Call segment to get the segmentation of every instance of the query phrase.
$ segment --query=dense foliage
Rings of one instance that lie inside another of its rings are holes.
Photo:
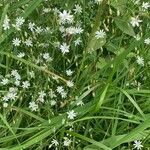
[[[45,0],[1,0],[0,3],[0,103],[0,150],[21,150],[25,149],[34,150],[93,150],[109,150],[114,149],[118,150],[137,149],[137,150],[150,148],[150,63],[150,17],[149,13],[150,3],[146,0]]]

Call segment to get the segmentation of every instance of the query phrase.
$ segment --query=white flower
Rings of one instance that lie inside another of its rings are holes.
[[[65,92],[62,92],[60,93],[62,98],[66,98],[67,96],[67,92],[63,91]]]
[[[71,76],[73,73],[74,72],[70,69],[66,70],[66,72],[67,76]]]
[[[139,27],[139,23],[143,22],[141,21],[143,20],[138,19],[138,16],[134,17],[131,17],[131,22],[130,22],[133,27],[137,27],[135,26]]]
[[[136,5],[140,3],[140,0],[133,0],[134,4]]]
[[[49,53],[45,53],[44,52],[43,57],[46,61],[52,61],[53,60],[49,55]]]
[[[135,140],[133,146],[134,144],[134,150],[136,147],[137,150],[141,150],[143,146],[141,141],[139,141]]]
[[[4,85],[8,84],[9,82],[10,81],[6,78],[4,78],[3,80],[2,78],[1,84]]]
[[[29,108],[33,111],[37,111],[38,107],[38,105],[34,102],[30,102],[29,104]]]
[[[81,6],[77,4],[76,6],[75,4],[75,9],[74,10],[75,14],[79,14],[82,13],[82,7]]]
[[[62,86],[58,86],[56,90],[59,94],[60,94],[64,92],[64,88]]]
[[[22,86],[24,89],[28,89],[30,85],[29,81],[24,81],[23,83],[22,81]]]
[[[146,10],[150,7],[150,3],[148,2],[143,2],[142,4],[142,8]]]
[[[133,37],[137,40],[135,41],[139,41],[141,38],[139,34],[138,34]]]
[[[5,30],[10,29],[10,20],[6,14],[3,24],[3,29]]]
[[[16,20],[16,24],[15,25],[13,24],[14,27],[18,30],[20,30],[21,27],[25,21],[26,20],[22,17],[17,17]]]
[[[16,80],[21,80],[21,76],[19,74],[17,70],[12,70],[11,73],[12,77],[13,75]]]
[[[41,34],[39,33],[43,32],[43,29],[41,27],[37,27],[35,30],[36,33]]]
[[[100,31],[96,31],[95,36],[97,39],[104,38],[106,34],[104,31],[105,30],[98,30]]]
[[[16,39],[12,39],[14,40],[12,41],[14,46],[20,46],[21,42],[22,41],[17,38],[14,38]]]
[[[20,52],[17,56],[17,57],[22,58],[26,55],[25,54],[24,52]]]
[[[69,48],[70,46],[65,43],[61,44],[63,45],[60,45],[60,49],[63,54],[68,53],[69,52]]]
[[[72,141],[66,137],[64,137],[65,141],[64,139],[64,146],[69,146],[70,145]]]
[[[56,105],[56,101],[55,100],[51,100],[50,102],[51,106],[55,106]]]
[[[148,38],[144,40],[144,43],[148,45],[150,45],[150,38]]]
[[[99,4],[104,0],[95,0],[95,3]]]
[[[74,85],[75,84],[71,81],[67,81],[67,86],[69,87],[73,87]]]
[[[16,70],[12,70],[11,73],[12,76],[14,76],[18,75],[18,71]]]
[[[76,46],[80,44],[82,42],[80,37],[74,41],[75,45]]]
[[[52,10],[49,8],[44,8],[43,11],[44,15],[46,13],[48,13]]]
[[[30,38],[28,39],[26,39],[24,43],[27,45],[25,46],[32,47],[33,46],[32,41]]]
[[[3,97],[3,101],[5,101],[5,102],[9,100],[15,100],[17,97],[17,88],[10,87],[8,93]]]
[[[78,27],[75,28],[75,34],[79,34],[83,33],[83,29],[82,28],[78,26]]]
[[[3,105],[4,108],[8,107],[8,103],[4,102]]]
[[[49,95],[51,99],[54,98],[56,98],[56,95],[52,89],[50,89]]]
[[[23,25],[23,24],[25,21],[26,20],[22,17],[17,17],[16,20],[16,25],[19,26]]]
[[[18,80],[17,80],[13,83],[17,86],[21,85],[20,84],[20,81]]]
[[[40,97],[45,97],[46,95],[47,94],[43,91],[42,91],[38,93]]]
[[[33,23],[29,22],[28,27],[29,30],[33,32],[35,28],[35,23]]]
[[[84,104],[82,100],[78,102],[77,105],[78,106],[83,106]]]
[[[144,66],[144,61],[143,57],[137,56],[137,63],[142,66]]]
[[[34,78],[35,77],[35,73],[32,71],[30,71],[29,74],[31,78]]]
[[[42,102],[43,103],[44,102],[44,98],[46,95],[47,94],[43,91],[42,91],[38,93],[39,95],[38,99],[36,100]]]
[[[49,147],[49,148],[53,146],[53,144],[56,148],[59,144],[57,140],[53,139],[50,146]]]
[[[68,119],[72,119],[70,120],[74,119],[77,115],[78,114],[73,111],[75,110],[70,110],[72,111],[67,112],[68,116]]]
[[[60,11],[59,16],[59,22],[62,24],[68,23],[72,23],[73,21],[73,15],[70,15],[70,12],[68,12],[65,10],[61,13]]]

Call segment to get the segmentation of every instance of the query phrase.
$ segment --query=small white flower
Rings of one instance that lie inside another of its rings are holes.
[[[35,30],[36,33],[41,34],[39,33],[43,32],[43,29],[41,27],[37,27]]]
[[[50,57],[49,53],[45,53],[44,52],[43,57],[47,62],[49,61],[51,61],[54,60]]]
[[[53,99],[51,98],[56,98],[56,95],[52,89],[50,89],[49,94],[50,98]]]
[[[64,139],[64,146],[69,146],[70,145],[72,141],[66,137],[64,137],[65,141]]]
[[[142,66],[144,66],[144,61],[143,57],[137,56],[137,63]]]
[[[95,3],[99,4],[104,0],[95,0]]]
[[[137,27],[135,26],[139,27],[139,23],[143,22],[141,21],[143,20],[138,19],[138,16],[134,17],[131,17],[131,22],[130,22],[133,27]]]
[[[79,27],[75,27],[75,34],[79,34],[83,33],[83,29],[82,28],[78,26]]]
[[[11,76],[12,76],[17,80],[21,80],[21,76],[19,74],[17,70],[12,70],[11,72]]]
[[[22,81],[22,86],[24,89],[28,89],[30,86],[30,85],[29,81],[24,81],[23,83]]]
[[[26,55],[25,54],[24,52],[20,52],[17,56],[17,57],[22,58]]]
[[[82,100],[78,102],[77,105],[78,106],[83,106],[84,104]]]
[[[133,0],[134,4],[136,5],[140,3],[140,0]]]
[[[144,43],[148,45],[150,45],[150,38],[148,38],[144,40]]]
[[[33,111],[37,111],[38,107],[38,105],[34,102],[30,102],[29,104],[29,108]]]
[[[70,110],[72,111],[67,112],[68,116],[68,120],[69,119],[73,120],[77,115],[78,114],[73,111],[75,110]]]
[[[46,13],[48,13],[52,10],[49,8],[44,8],[43,11],[44,15]]]
[[[139,34],[138,34],[135,36],[133,37],[137,40],[135,41],[139,41],[141,38]]]
[[[16,39],[12,39],[14,40],[12,41],[14,46],[20,46],[21,42],[22,41],[17,38],[14,38]]]
[[[65,92],[62,92],[60,93],[62,98],[66,98],[67,96],[67,92],[63,91]]]
[[[75,84],[71,81],[67,81],[67,86],[69,87],[73,87],[74,85]]]
[[[3,105],[4,108],[8,107],[8,103],[4,102]]]
[[[141,141],[139,141],[135,140],[133,145],[135,150],[136,147],[137,150],[141,150],[143,146]]]
[[[69,48],[70,46],[65,43],[61,44],[63,45],[60,45],[60,49],[63,54],[68,53],[69,52]]]
[[[24,43],[27,45],[25,46],[32,47],[33,45],[32,40],[29,38],[30,39],[26,39]]]
[[[73,73],[74,72],[70,69],[66,70],[66,72],[67,76],[71,76]]]
[[[77,4],[77,6],[76,4],[74,10],[75,14],[79,14],[82,13],[82,7],[81,6]]]
[[[104,30],[98,30],[100,31],[96,31],[95,36],[97,39],[104,38],[106,36],[106,32],[105,34]]]
[[[16,25],[19,26],[23,25],[23,24],[25,21],[26,20],[22,17],[17,17],[16,20]]]
[[[59,16],[59,22],[62,24],[68,23],[72,23],[73,21],[73,15],[70,15],[70,12],[68,12],[65,10],[61,13],[60,11]]]
[[[51,100],[50,102],[51,106],[55,106],[56,105],[56,101],[55,100]]]
[[[74,41],[75,45],[75,46],[80,45],[81,41],[82,42],[80,37]]]
[[[18,80],[17,80],[13,83],[17,86],[21,85],[20,84],[20,81]]]
[[[8,84],[9,82],[10,81],[6,78],[4,78],[3,80],[2,78],[1,84],[4,85]]]
[[[56,146],[60,145],[59,144],[57,140],[53,139],[51,143]]]
[[[45,97],[46,95],[47,94],[43,91],[42,91],[38,93],[39,95],[39,97]]]
[[[34,79],[35,75],[34,71],[30,71],[29,74],[32,79],[33,77]]]
[[[6,30],[10,29],[10,20],[6,14],[3,24],[3,29]]]
[[[142,4],[142,8],[146,10],[150,7],[150,3],[148,2],[143,2]]]
[[[29,30],[33,32],[35,28],[35,23],[33,23],[29,22],[28,27]]]
[[[60,94],[64,92],[64,88],[62,86],[58,86],[56,90],[59,94]]]
[[[16,29],[17,30],[21,30],[21,27],[25,21],[26,20],[22,17],[17,17],[16,20],[16,24],[14,25],[13,23],[13,25]]]

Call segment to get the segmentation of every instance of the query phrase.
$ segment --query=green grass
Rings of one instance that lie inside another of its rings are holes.
[[[30,150],[98,150],[121,150],[138,149],[133,145],[136,140],[142,142],[143,148],[141,149],[148,150],[150,146],[150,73],[149,69],[150,65],[150,44],[146,43],[146,39],[150,38],[150,24],[149,9],[143,9],[142,5],[149,1],[143,0],[137,4],[132,0],[104,0],[99,4],[92,0],[54,0],[9,0],[2,0],[0,3],[0,134],[0,150],[21,150],[25,149]],[[60,18],[59,14],[65,10],[73,16],[73,23],[60,23]],[[62,33],[69,27],[80,27],[84,30],[80,34]],[[20,30],[14,27],[17,17],[23,17],[26,21],[20,26]],[[69,52],[64,54],[61,52],[60,47],[64,42],[69,46]],[[131,22],[132,17],[137,17],[142,20],[136,28]],[[107,34],[98,39],[95,35],[97,31],[103,31]],[[9,29],[4,30],[4,24],[7,15],[9,19]],[[16,38],[20,38],[21,42],[20,46],[15,46],[12,41]],[[78,4],[82,9],[82,13],[75,13],[75,5]],[[75,114],[74,119],[69,118],[68,112],[73,110]],[[31,107],[31,102],[35,102],[38,108],[34,111]],[[35,23],[35,27],[32,32],[29,28],[29,23]],[[26,39],[31,39],[32,43],[29,47],[26,43]],[[74,42],[80,37],[81,43],[76,46]],[[30,83],[29,87],[23,87],[26,80]],[[65,72],[70,69],[74,72],[70,75]],[[138,57],[143,58],[143,62],[138,63]],[[70,144],[65,146],[66,139],[70,140]],[[20,51],[26,55],[19,58]],[[71,81],[73,83],[72,87],[67,84]],[[140,35],[140,40],[134,37]],[[59,144],[53,144],[55,139]],[[61,92],[57,89],[63,87]],[[4,79],[8,79],[8,83]]]

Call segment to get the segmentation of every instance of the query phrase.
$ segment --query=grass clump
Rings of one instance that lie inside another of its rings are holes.
[[[143,0],[139,1],[135,0],[75,0],[77,1],[67,0],[63,1],[59,0],[4,0],[0,2],[0,98],[0,150],[21,150],[25,149],[36,150],[45,150],[49,149],[64,150],[105,150],[150,149],[150,143],[150,73],[149,69],[150,65],[150,29],[149,14],[150,2]]]

